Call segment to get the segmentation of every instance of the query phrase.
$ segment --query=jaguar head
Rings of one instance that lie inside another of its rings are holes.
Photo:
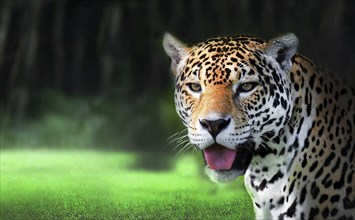
[[[228,182],[245,173],[253,159],[262,148],[262,143],[277,135],[287,123],[292,113],[293,104],[289,74],[292,64],[292,57],[296,54],[297,38],[292,34],[287,34],[269,41],[263,41],[259,39],[242,36],[214,38],[190,47],[182,43],[170,34],[166,33],[163,41],[164,49],[171,59],[171,69],[176,77],[175,92],[175,100],[176,110],[188,130],[188,135],[191,143],[203,152],[203,157],[206,163],[206,172],[213,181],[220,182]]]

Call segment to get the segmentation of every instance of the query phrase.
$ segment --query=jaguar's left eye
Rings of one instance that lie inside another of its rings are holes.
[[[239,92],[248,92],[254,89],[258,84],[257,82],[249,82],[241,84],[238,88]]]
[[[189,89],[193,92],[197,92],[195,93],[201,92],[201,85],[197,83],[188,83],[187,85]]]

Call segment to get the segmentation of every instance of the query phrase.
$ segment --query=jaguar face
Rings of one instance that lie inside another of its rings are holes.
[[[256,39],[242,36],[211,39],[190,48],[180,42],[170,34],[166,34],[164,40],[165,50],[172,60],[171,68],[176,77],[175,94],[175,103],[177,112],[188,130],[188,135],[191,143],[203,152],[203,157],[206,163],[206,172],[213,181],[220,182],[228,182],[245,173],[252,159],[262,148],[261,143],[278,134],[291,116],[292,108],[292,99],[289,80],[287,74],[291,66],[291,58],[296,50],[289,51],[287,45],[280,45],[274,42],[269,43]]]

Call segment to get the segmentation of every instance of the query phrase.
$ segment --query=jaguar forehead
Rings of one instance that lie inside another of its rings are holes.
[[[246,60],[253,60],[254,53],[258,53],[261,48],[265,47],[265,45],[258,41],[249,41],[244,37],[237,38],[226,38],[209,40],[196,46],[190,51],[188,59],[186,61],[186,65],[183,67],[177,80],[183,81],[188,77],[194,77],[202,81],[203,85],[211,84],[215,85],[229,83],[233,80],[237,80],[241,78],[239,72],[245,73],[246,71],[243,67],[249,66]]]

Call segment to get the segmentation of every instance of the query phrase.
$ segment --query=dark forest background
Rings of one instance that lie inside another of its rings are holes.
[[[0,5],[0,72],[1,148],[91,148],[176,153],[171,149],[176,143],[166,147],[167,143],[166,139],[183,128],[175,112],[173,101],[173,77],[169,71],[170,61],[163,51],[162,38],[165,31],[169,31],[184,42],[191,44],[219,35],[250,34],[267,39],[286,32],[294,32],[300,40],[299,52],[328,68],[337,74],[350,80],[355,80],[355,23],[355,0],[194,0],[186,1],[180,0],[84,1],[62,0],[1,0]]]

